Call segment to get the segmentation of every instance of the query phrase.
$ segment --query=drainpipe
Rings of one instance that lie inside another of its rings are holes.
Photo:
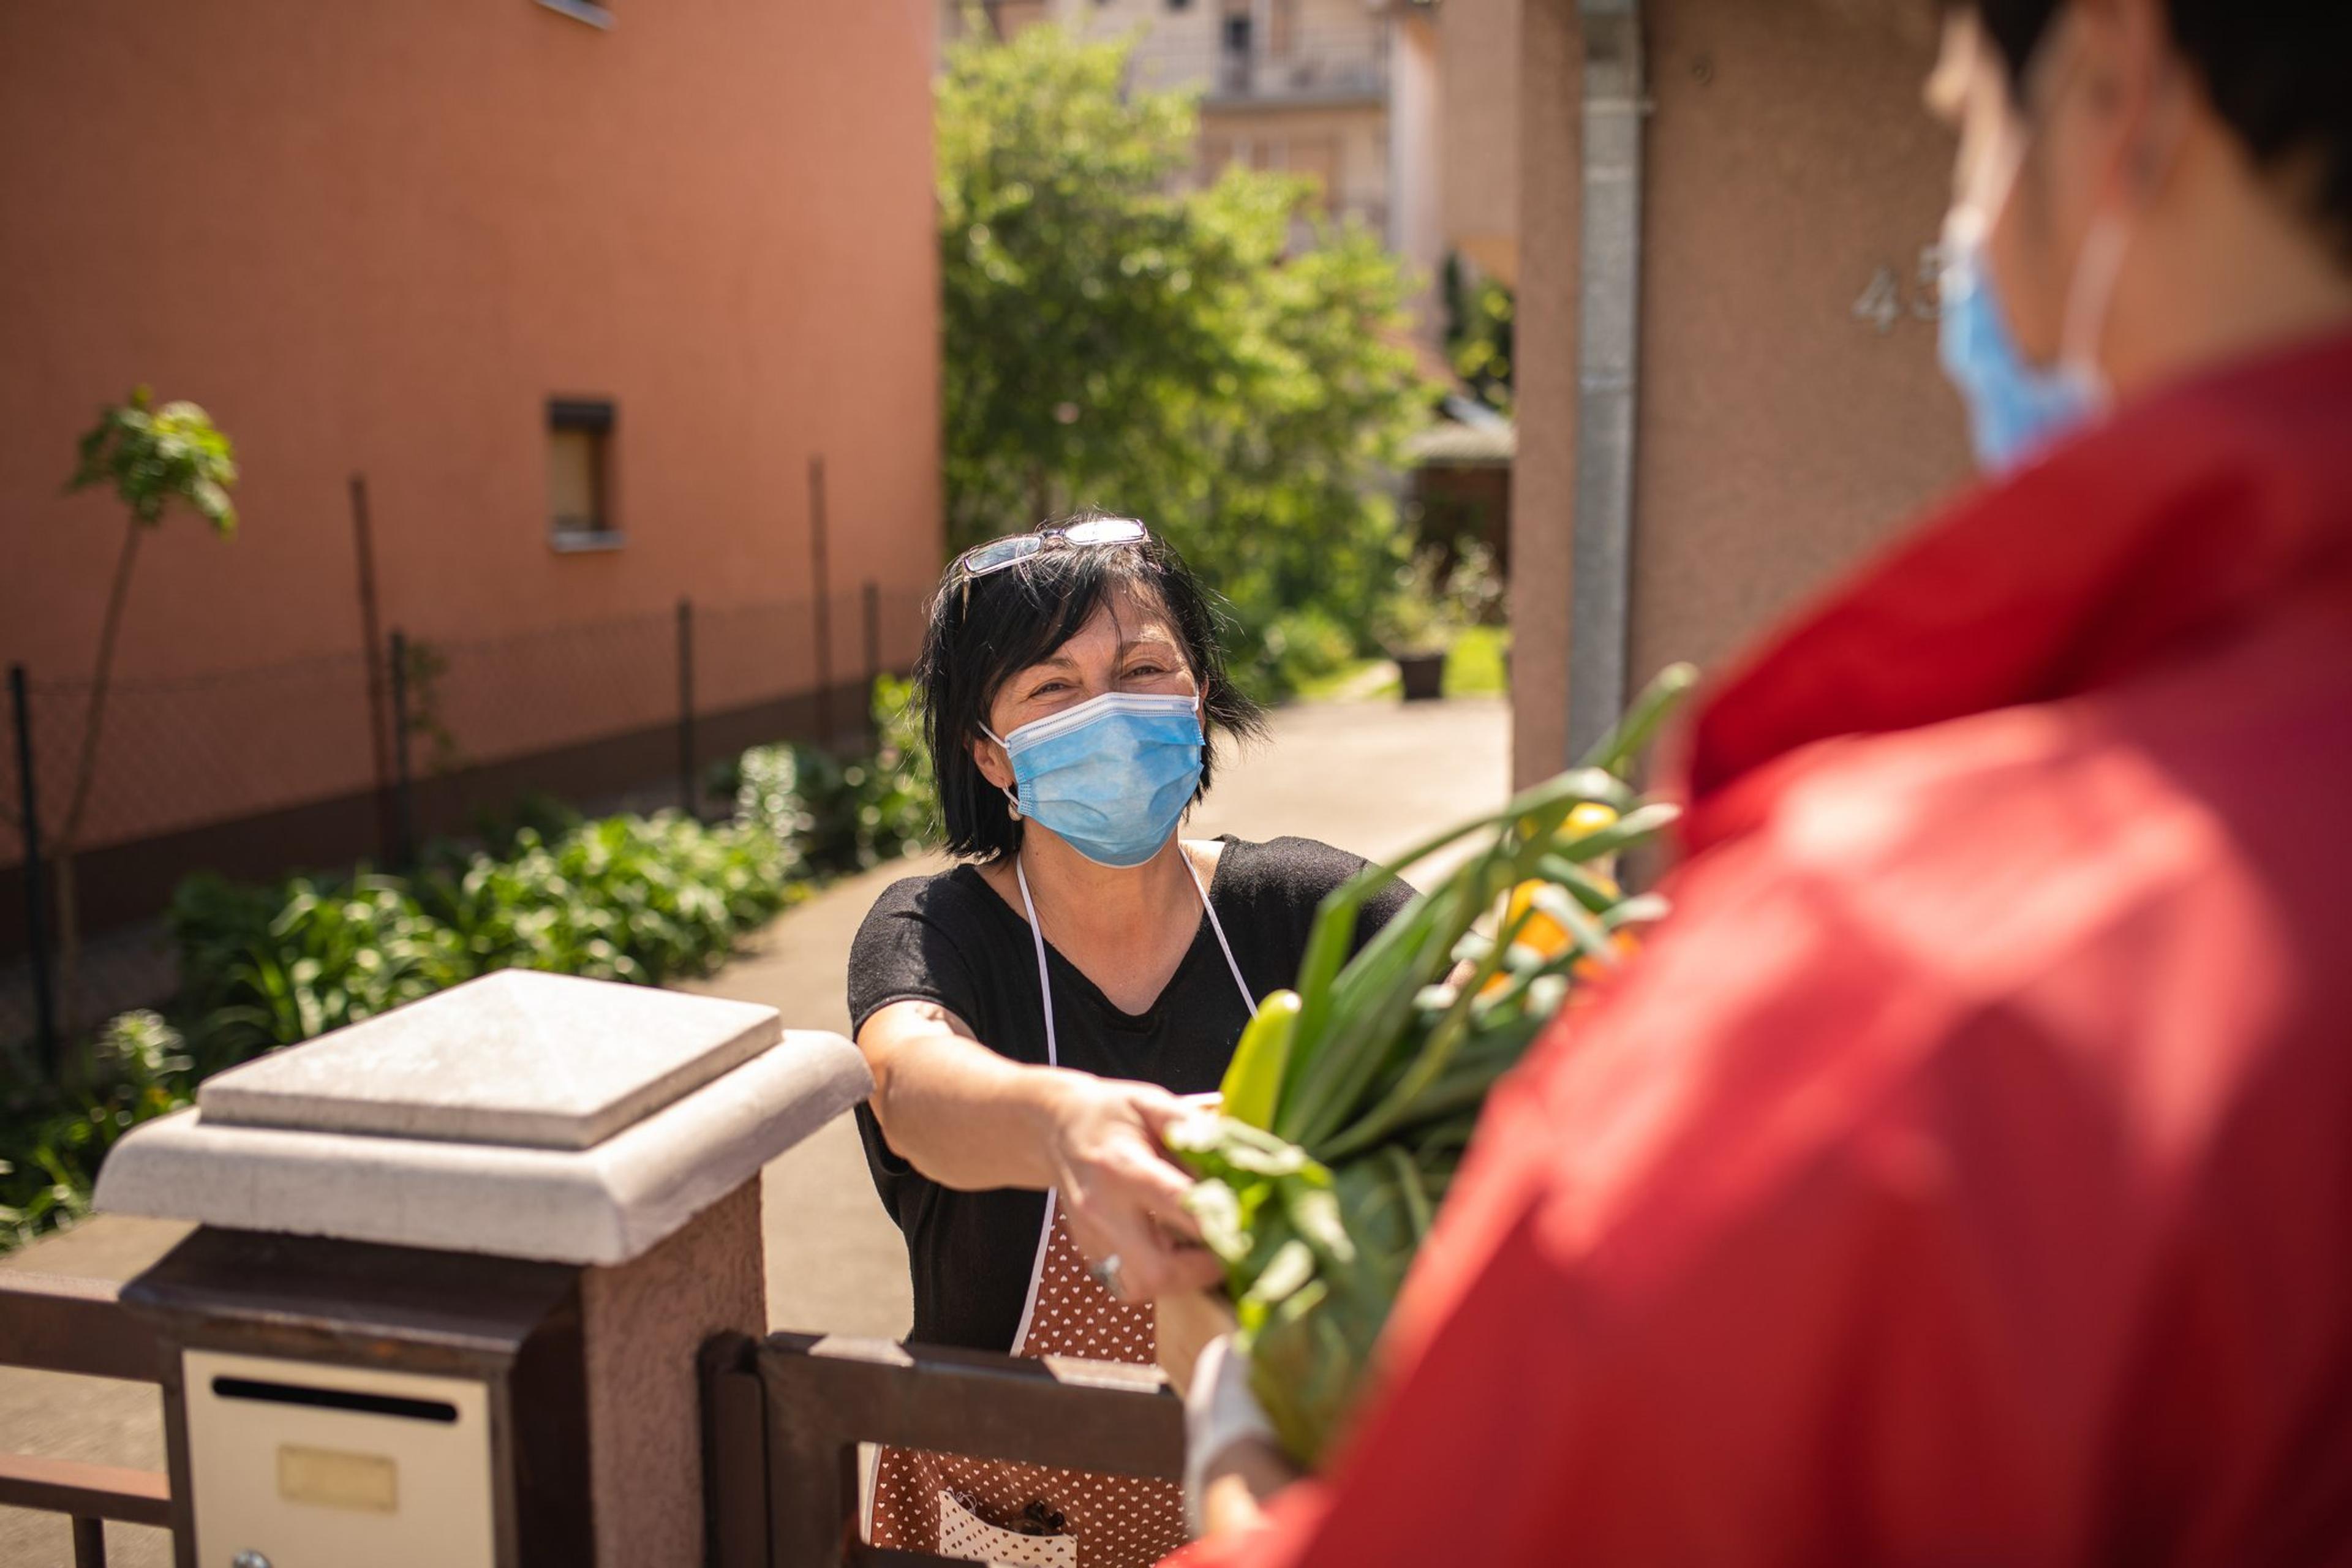
[[[1571,763],[1608,731],[1628,699],[1633,500],[1639,352],[1642,118],[1645,109],[1640,0],[1578,0],[1583,49],[1579,353],[1580,384],[1575,463],[1567,752]]]

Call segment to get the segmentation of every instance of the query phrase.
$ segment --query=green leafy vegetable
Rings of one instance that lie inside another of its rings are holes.
[[[1486,1096],[1580,985],[1621,962],[1629,927],[1662,917],[1666,906],[1655,894],[1627,895],[1607,873],[1608,857],[1653,837],[1675,819],[1673,805],[1638,801],[1623,781],[1643,746],[1695,678],[1686,665],[1664,671],[1583,765],[1520,795],[1499,813],[1457,826],[1399,859],[1400,868],[1472,837],[1480,847],[1349,959],[1348,950],[1364,899],[1396,873],[1372,867],[1326,899],[1307,943],[1297,991],[1269,997],[1241,1043],[1225,1080],[1224,1114],[1189,1121],[1171,1135],[1171,1151],[1199,1179],[1188,1204],[1224,1267],[1256,1393],[1287,1450],[1312,1465],[1346,1417],[1391,1303],[1452,1181]]]

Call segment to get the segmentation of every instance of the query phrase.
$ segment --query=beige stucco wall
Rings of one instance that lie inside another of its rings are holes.
[[[468,639],[666,610],[687,594],[710,608],[807,592],[809,454],[828,458],[835,584],[913,588],[939,567],[938,321],[929,113],[932,11],[926,0],[783,7],[751,0],[617,7],[618,26],[602,32],[525,0],[415,0],[394,7],[264,0],[209,8],[79,0],[0,9],[0,643],[51,679],[87,668],[121,523],[110,500],[58,495],[79,431],[136,382],[203,403],[239,444],[241,536],[224,547],[176,517],[142,553],[121,660],[126,677],[224,669],[359,647],[347,477],[369,476],[384,619],[425,638]],[[569,394],[616,402],[615,491],[626,547],[608,554],[558,555],[547,542],[546,400]]]
[[[1415,312],[1433,342],[1443,336],[1433,284],[1443,259],[1444,83],[1438,27],[1425,16],[1412,15],[1401,17],[1391,34],[1390,55],[1390,246],[1411,265],[1418,280]]]
[[[1676,658],[1716,666],[1895,530],[1924,500],[1966,476],[1967,451],[1960,407],[1936,366],[1934,322],[1907,314],[1885,333],[1853,317],[1852,307],[1882,266],[1899,277],[1905,303],[1927,298],[1915,285],[1921,247],[1935,240],[1947,199],[1952,143],[1921,109],[1919,92],[1936,46],[1930,9],[1849,0],[1669,0],[1651,6],[1649,139],[1633,652],[1635,679]]]
[[[1521,0],[1518,224],[1523,258],[1517,297],[1515,400],[1517,442],[1513,475],[1509,602],[1512,629],[1513,782],[1523,786],[1557,772],[1565,759],[1570,560],[1578,373],[1576,268],[1580,213],[1578,81],[1581,62],[1573,0]]]
[[[1522,0],[1445,0],[1437,16],[1441,79],[1441,200],[1445,248],[1457,250],[1507,285],[1516,286],[1518,252]]]
[[[1652,112],[1646,121],[1641,382],[1635,489],[1632,669],[1635,683],[1675,658],[1717,668],[1901,526],[1918,506],[1968,472],[1961,414],[1935,365],[1933,321],[1907,313],[1884,334],[1851,310],[1880,267],[1898,277],[1905,305],[1923,297],[1915,283],[1921,247],[1933,240],[1946,199],[1950,144],[1918,106],[1934,42],[1931,12],[1853,0],[1651,0],[1645,6]],[[1514,511],[1515,773],[1528,782],[1562,765],[1575,363],[1575,98],[1571,0],[1526,0],[1521,135],[1522,270],[1518,325],[1520,448]]]

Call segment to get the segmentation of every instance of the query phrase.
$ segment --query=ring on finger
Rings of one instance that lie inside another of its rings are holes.
[[[1097,1282],[1116,1300],[1125,1300],[1120,1282],[1121,1259],[1118,1254],[1113,1253],[1088,1266],[1088,1272]]]

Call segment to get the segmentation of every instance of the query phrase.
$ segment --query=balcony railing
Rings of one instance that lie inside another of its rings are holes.
[[[1211,101],[1244,102],[1350,101],[1384,100],[1389,87],[1387,40],[1382,33],[1368,31],[1269,43],[1224,41],[1215,45],[1144,43],[1138,50],[1135,67],[1139,85],[1154,88],[1199,87]]]

